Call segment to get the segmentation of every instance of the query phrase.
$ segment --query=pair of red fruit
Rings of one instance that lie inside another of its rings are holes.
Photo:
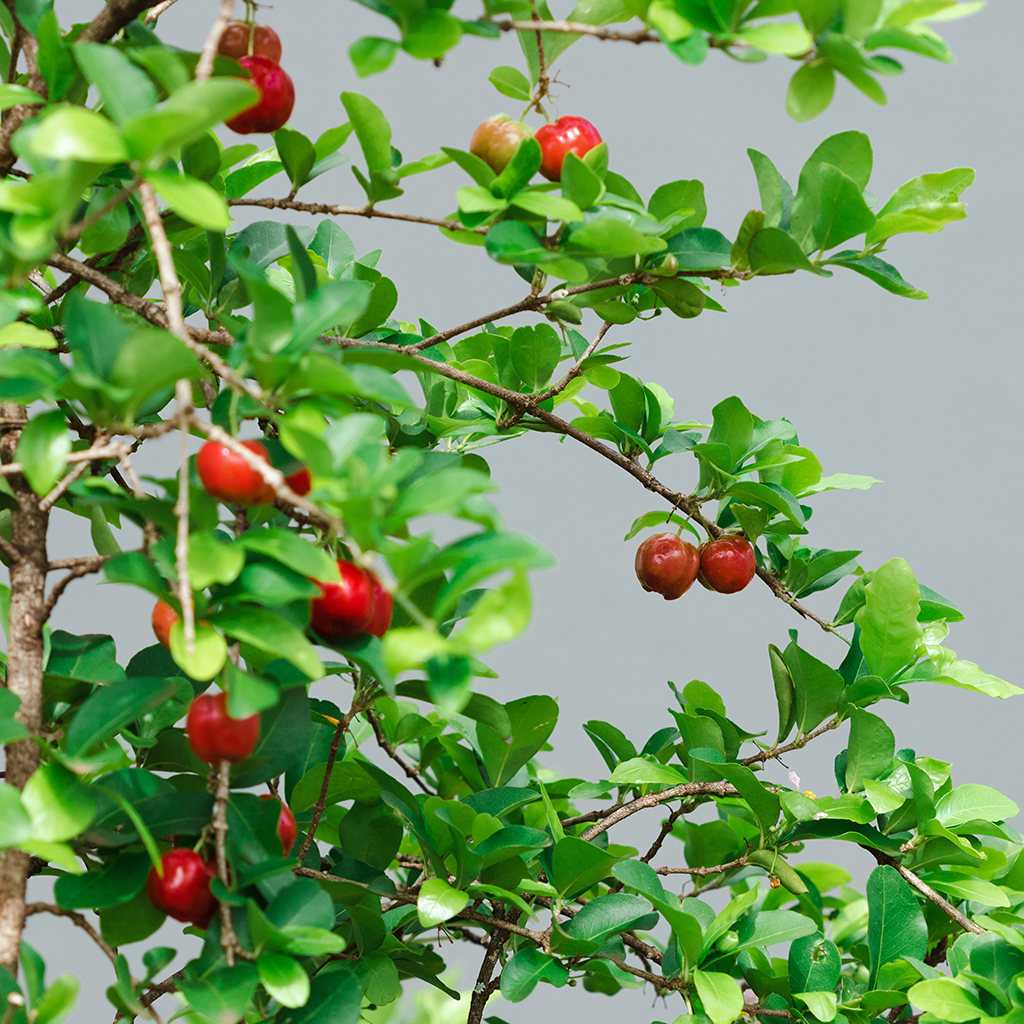
[[[276,32],[268,26],[234,21],[230,23],[222,33],[218,46],[218,54],[236,59],[241,67],[249,72],[251,83],[260,91],[260,100],[225,123],[227,127],[240,134],[259,132],[274,132],[286,124],[293,110],[295,98],[294,86],[290,77],[279,64],[282,51],[280,40]]]
[[[640,545],[635,555],[635,571],[644,591],[660,593],[667,600],[679,599],[697,579],[707,589],[721,593],[730,594],[743,590],[755,575],[756,565],[754,550],[746,538],[736,535],[727,535],[703,544],[699,549],[675,534],[659,534],[649,538]]]
[[[181,922],[191,923],[203,928],[209,925],[218,903],[210,888],[210,882],[217,875],[216,866],[192,849],[175,847],[161,856],[161,874],[154,866],[147,876],[146,889],[149,900],[155,908]],[[226,693],[200,695],[192,702],[186,717],[186,732],[190,748],[199,759],[216,766],[224,759],[235,764],[251,755],[259,738],[261,717],[257,714],[241,719],[232,718],[228,713]],[[284,857],[291,851],[297,836],[295,817],[282,799],[266,793],[261,799],[278,799],[282,804],[276,828]]]
[[[513,121],[504,113],[487,118],[475,130],[470,143],[470,152],[486,162],[497,175],[504,170],[523,140],[533,137],[540,144],[542,156],[540,171],[549,181],[561,181],[561,172],[566,155],[570,152],[581,158],[603,141],[599,132],[590,122],[581,117],[565,116],[536,130],[520,122]]]
[[[213,441],[206,441],[196,455],[196,470],[204,490],[213,497],[230,504],[257,505],[273,503],[275,496],[274,490],[264,479],[243,457],[224,445]],[[306,466],[285,478],[285,484],[298,495],[305,496],[311,489],[311,474]],[[242,446],[269,465],[270,459],[267,449],[261,442],[254,440],[240,441]]]

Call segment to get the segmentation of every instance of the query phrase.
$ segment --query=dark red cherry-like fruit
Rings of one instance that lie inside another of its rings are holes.
[[[572,152],[580,158],[601,143],[602,139],[596,128],[584,118],[572,116],[563,116],[553,123],[544,125],[536,131],[534,136],[541,147],[542,157],[540,171],[543,176],[552,181],[560,181],[563,162],[567,153]]]
[[[231,504],[254,505],[267,503],[273,500],[274,492],[261,475],[239,455],[226,446],[214,441],[206,441],[196,455],[196,470],[204,490],[214,498]],[[241,441],[241,445],[269,464],[269,454],[263,444],[255,440]]]
[[[258,132],[274,132],[284,126],[290,118],[295,100],[294,86],[290,77],[277,62],[259,55],[241,57],[237,63],[250,73],[250,81],[260,92],[260,100],[225,122],[227,127],[240,134],[248,134]]]
[[[336,638],[348,638],[365,631],[373,618],[375,605],[373,583],[367,571],[354,563],[338,559],[337,564],[341,578],[339,583],[317,581],[323,594],[312,601],[311,626],[325,636]]]
[[[732,534],[710,541],[701,546],[699,580],[706,588],[720,593],[731,594],[742,590],[749,584],[756,572],[756,560],[753,547],[746,538]]]
[[[156,909],[179,921],[192,923],[205,927],[212,918],[217,902],[210,889],[210,882],[216,873],[214,865],[205,861],[193,849],[176,849],[165,852],[161,857],[162,877],[154,867],[150,869],[146,883],[147,897]]]
[[[250,756],[254,749],[260,734],[260,715],[255,714],[243,719],[237,719],[230,716],[227,710],[227,694],[220,692],[216,694],[202,694],[193,700],[186,717],[186,732],[190,748],[199,759],[211,765],[216,765],[225,760],[235,764]]]
[[[261,799],[268,800],[274,799],[279,800],[281,807],[277,825],[277,832],[282,844],[283,854],[287,856],[295,841],[297,834],[297,828],[295,818],[287,804],[275,795],[268,793],[261,795]]]
[[[635,569],[637,577],[645,590],[660,593],[667,601],[679,598],[690,588],[697,577],[700,564],[697,548],[674,534],[659,534],[646,539],[637,550],[635,558]]]
[[[282,53],[282,48],[280,38],[274,29],[267,25],[231,21],[221,35],[217,50],[218,54],[239,60],[251,53],[279,63]]]
[[[307,466],[285,477],[285,482],[289,488],[299,496],[306,496],[312,488],[311,472]]]
[[[366,570],[373,586],[374,598],[374,612],[364,631],[378,637],[382,638],[390,626],[393,613],[393,599],[390,592],[372,571]]]

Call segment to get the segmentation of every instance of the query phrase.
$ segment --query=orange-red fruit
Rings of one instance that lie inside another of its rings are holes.
[[[535,137],[542,149],[541,175],[552,181],[560,181],[563,162],[567,153],[572,152],[581,159],[588,152],[603,141],[596,128],[584,118],[572,116],[563,116],[553,123],[544,125],[535,132]]]
[[[153,631],[157,639],[165,648],[170,649],[170,633],[173,626],[179,619],[178,613],[166,602],[159,600],[153,608],[151,619]]]
[[[266,25],[254,25],[232,20],[227,26],[220,37],[217,50],[218,54],[239,60],[250,54],[250,35],[252,54],[262,56],[276,62],[280,62],[282,51],[280,38],[274,29]]]
[[[364,631],[378,637],[382,638],[390,626],[393,613],[393,600],[391,594],[373,571],[366,570],[373,586],[374,600],[374,612]]]
[[[186,733],[190,748],[199,759],[211,765],[216,765],[225,760],[235,764],[250,756],[254,749],[260,734],[260,715],[255,714],[243,719],[235,719],[228,714],[226,693],[220,692],[216,694],[203,694],[195,698],[189,708],[186,718]]]
[[[287,856],[295,841],[297,834],[297,828],[295,818],[287,804],[278,797],[268,793],[261,795],[261,799],[267,800],[276,799],[280,802],[281,808],[277,826],[277,832],[282,844],[283,854]]]
[[[286,124],[293,110],[295,98],[294,86],[290,77],[276,61],[259,55],[241,57],[237,63],[250,74],[250,83],[260,91],[260,100],[225,122],[227,127],[239,134],[276,131]]]
[[[756,572],[756,560],[753,547],[746,538],[739,536],[725,536],[701,545],[699,579],[706,588],[720,593],[731,594],[742,590],[749,584]]]
[[[679,598],[690,588],[697,577],[700,566],[700,559],[696,547],[674,534],[659,534],[646,539],[637,550],[635,558],[635,572],[644,590],[660,593],[667,601]]]
[[[214,441],[206,441],[196,455],[196,469],[204,490],[214,498],[231,504],[254,505],[267,503],[273,500],[274,493],[262,476],[240,456],[226,446]],[[263,444],[255,440],[242,441],[241,445],[269,464],[269,454]]]
[[[151,868],[146,881],[147,897],[156,909],[179,921],[197,924],[201,927],[206,927],[212,918],[217,902],[210,889],[210,882],[216,873],[214,866],[204,860],[193,849],[175,849],[166,852],[161,856],[162,878],[155,868]]]
[[[338,583],[317,581],[323,594],[312,601],[311,626],[325,636],[336,638],[348,638],[366,631],[374,617],[375,606],[374,585],[369,573],[354,563],[338,559],[337,564],[341,579]]]

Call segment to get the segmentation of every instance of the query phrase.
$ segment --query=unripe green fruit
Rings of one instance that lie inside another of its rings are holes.
[[[755,850],[749,852],[746,856],[747,863],[756,865],[764,868],[773,876],[778,879],[782,886],[795,895],[801,895],[808,891],[807,886],[792,867],[775,850]]]
[[[469,151],[487,163],[496,174],[500,174],[505,168],[523,140],[534,136],[534,128],[513,120],[507,114],[497,114],[483,121],[475,130],[470,142]]]

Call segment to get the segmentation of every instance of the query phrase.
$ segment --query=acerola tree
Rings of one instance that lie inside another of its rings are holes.
[[[910,682],[943,682],[999,699],[1021,692],[942,646],[960,611],[897,558],[865,570],[854,551],[811,546],[809,520],[817,494],[874,482],[823,469],[787,419],[760,419],[739,397],[720,397],[710,426],[679,418],[669,393],[630,374],[614,326],[723,308],[709,290],[782,274],[851,271],[901,297],[923,297],[881,254],[903,232],[935,232],[963,217],[968,168],[921,174],[880,202],[868,190],[874,156],[868,138],[853,130],[828,137],[809,155],[794,189],[764,153],[749,151],[762,201],[729,236],[709,226],[702,182],[669,180],[646,201],[613,167],[597,126],[569,115],[538,131],[488,124],[473,152],[449,148],[409,163],[393,148],[386,113],[356,92],[341,95],[347,120],[313,140],[287,127],[292,89],[272,32],[234,27],[228,0],[194,53],[163,45],[157,17],[196,12],[171,0],[110,0],[87,25],[62,26],[47,0],[9,0],[0,9],[9,58],[0,143],[0,553],[11,574],[0,605],[8,640],[0,714],[7,768],[0,790],[0,976],[6,1024],[52,1024],[71,1012],[79,984],[70,974],[46,983],[44,956],[21,940],[26,914],[59,914],[111,960],[109,997],[120,1016],[161,1018],[154,1000],[176,992],[189,1021],[353,1024],[418,978],[450,996],[440,935],[483,949],[462,1019],[479,1024],[493,993],[518,1003],[542,982],[609,994],[649,984],[684,1021],[1018,1021],[1024,1001],[1024,863],[1011,800],[985,785],[952,785],[950,764],[897,747],[882,702],[908,702]],[[608,777],[561,780],[537,764],[558,719],[557,701],[543,693],[502,703],[474,690],[489,651],[523,632],[531,613],[528,573],[552,560],[535,542],[500,525],[481,448],[539,430],[585,446],[652,493],[660,506],[632,523],[640,582],[670,599],[701,600],[695,579],[725,594],[759,584],[838,641],[831,665],[791,641],[771,648],[763,683],[774,685],[779,722],[752,735],[731,719],[721,694],[700,681],[675,691],[679,707],[641,744],[607,722],[586,723]],[[798,60],[786,101],[802,121],[828,106],[838,75],[875,100],[898,62],[882,49],[950,57],[932,25],[980,6],[951,0],[584,0],[562,21],[536,0],[487,0],[477,21],[455,17],[447,4],[373,2],[395,36],[354,40],[348,52],[360,75],[384,71],[400,48],[417,59],[457,61],[460,36],[518,36],[526,72],[502,64],[489,77],[498,91],[548,123],[551,61],[583,36],[665,47],[685,64],[701,64],[712,48],[749,62],[775,52]],[[344,215],[404,220],[441,229],[435,251],[461,242],[508,268],[509,304],[442,328],[396,317],[398,289],[338,226]],[[146,595],[158,641],[118,664],[110,637],[54,630],[46,623],[71,582],[95,572]],[[760,781],[765,764],[849,724],[832,798]],[[468,176],[447,219],[390,210],[403,178],[453,163]],[[148,947],[136,978],[120,948],[149,940],[169,914],[203,939],[200,955],[166,978],[174,950]],[[303,185],[340,164],[347,143],[365,205],[314,206],[296,198]],[[140,445],[173,433],[183,441],[177,477],[142,481],[132,460]],[[47,530],[70,514],[88,518],[96,551],[49,559]],[[877,862],[862,895],[828,858],[824,841],[857,844]],[[676,454],[697,460],[695,489],[685,494],[661,482],[657,463]],[[612,828],[637,814],[651,820],[641,850],[610,842]],[[845,593],[830,619],[803,602],[845,580]],[[30,876],[54,876],[54,903],[25,903]],[[284,214],[235,230],[231,208],[255,206]],[[141,548],[123,552],[109,527],[126,520],[141,530]],[[292,184],[286,199],[249,196],[281,171]],[[441,546],[422,522],[443,516],[463,535]],[[271,148],[233,140],[272,128]]]

